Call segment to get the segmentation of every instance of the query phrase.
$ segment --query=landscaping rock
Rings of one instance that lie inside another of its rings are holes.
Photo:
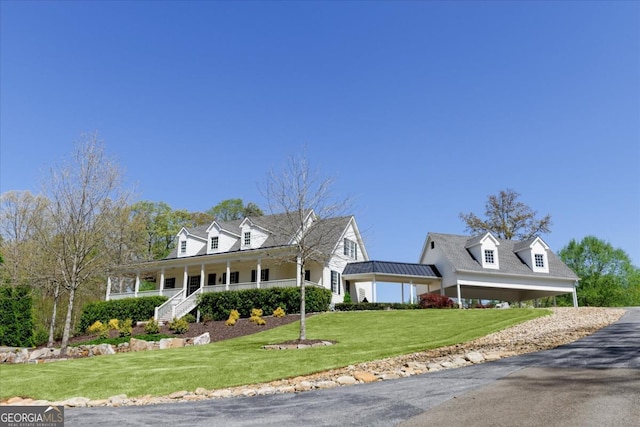
[[[374,382],[378,380],[378,378],[374,375],[368,372],[358,371],[357,371],[353,373],[353,377],[357,380],[366,383]]]
[[[212,341],[211,340],[209,332],[206,332],[194,338],[193,339],[193,345],[204,345],[208,344]]]
[[[186,396],[189,392],[185,390],[181,391],[177,391],[173,393],[169,394],[168,398],[169,397],[171,399],[180,399]]]
[[[477,352],[470,352],[465,355],[465,360],[466,360],[472,363],[480,363],[484,362],[485,358],[481,353]]]
[[[77,397],[69,399],[68,399],[61,402],[63,406],[68,407],[86,407],[88,403],[91,399],[90,399],[83,397]]]
[[[337,378],[336,382],[341,385],[346,385],[355,384],[359,382],[354,378],[355,377],[350,376],[339,376],[341,377]]]
[[[131,338],[129,344],[129,348],[131,352],[144,351],[149,350],[149,344],[147,341],[134,338]]]
[[[181,338],[164,338],[166,339],[161,339],[159,343],[159,349],[178,348],[184,347],[185,345],[185,339]]]

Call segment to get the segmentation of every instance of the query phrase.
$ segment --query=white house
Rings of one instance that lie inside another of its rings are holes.
[[[368,259],[368,255],[354,216],[320,219],[310,210],[304,213],[302,222],[294,220],[291,215],[281,214],[252,217],[231,221],[214,221],[208,226],[184,228],[177,234],[176,246],[166,259],[116,267],[108,279],[106,300],[157,295],[164,295],[170,297],[169,301],[156,309],[156,319],[165,320],[184,315],[196,307],[198,295],[202,293],[256,288],[289,287],[300,286],[304,276],[306,286],[319,286],[332,290],[332,302],[342,302],[345,291],[350,292],[354,300],[366,298],[372,300],[371,285],[364,282],[346,290],[341,275],[347,263]],[[303,259],[296,257],[298,244],[303,236],[314,251]],[[155,283],[155,290],[140,291],[140,284],[142,280]],[[130,286],[123,286],[125,276],[132,278]],[[306,224],[307,234],[301,228],[300,223]],[[120,288],[118,293],[112,292],[113,288]]]
[[[506,240],[497,238],[489,232],[475,237],[448,234],[428,233],[420,258],[420,263],[435,265],[441,277],[441,282],[419,287],[418,292],[437,292],[450,297],[512,301],[523,301],[569,293],[573,295],[574,306],[577,306],[576,289],[579,278],[550,250],[548,245],[538,236],[525,241]]]

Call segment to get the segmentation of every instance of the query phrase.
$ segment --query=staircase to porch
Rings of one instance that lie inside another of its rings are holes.
[[[161,323],[167,323],[173,319],[182,317],[197,307],[197,298],[202,293],[203,289],[198,289],[184,299],[184,297],[182,292],[176,294],[160,306],[155,308],[154,319]]]

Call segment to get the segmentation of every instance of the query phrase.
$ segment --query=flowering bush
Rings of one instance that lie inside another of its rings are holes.
[[[446,296],[437,294],[427,293],[419,296],[420,300],[419,304],[421,308],[453,308],[454,306],[453,300]]]

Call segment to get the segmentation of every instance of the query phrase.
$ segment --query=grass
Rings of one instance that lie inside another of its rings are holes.
[[[42,364],[14,365],[0,365],[0,398],[18,396],[55,401],[77,396],[100,399],[123,393],[131,397],[146,395],[166,395],[179,390],[216,389],[239,385],[266,382],[278,379],[299,376],[352,364],[465,342],[530,319],[549,314],[547,310],[523,309],[504,310],[423,310],[329,313],[313,316],[307,320],[307,338],[335,340],[337,345],[300,350],[272,351],[263,350],[260,346],[296,339],[299,331],[298,322],[252,335],[202,346],[112,355]]]

